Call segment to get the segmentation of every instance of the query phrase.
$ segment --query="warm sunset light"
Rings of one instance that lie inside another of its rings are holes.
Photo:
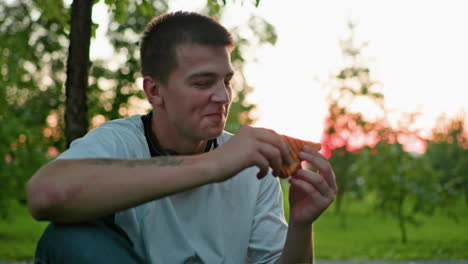
[[[335,263],[346,264],[361,263],[468,264],[468,0],[332,0],[324,1],[302,0],[0,0],[0,263]]]
[[[468,18],[465,14],[468,9],[468,2],[464,1],[328,1],[324,2],[304,1],[295,2],[294,11],[286,12],[280,1],[263,1],[257,13],[262,15],[275,26],[279,36],[277,44],[257,52],[258,62],[249,66],[246,74],[256,89],[250,98],[259,105],[259,120],[257,125],[278,129],[295,136],[318,140],[321,136],[326,105],[323,98],[327,91],[322,86],[343,65],[338,40],[346,36],[346,20],[350,19],[357,23],[357,40],[369,43],[362,53],[368,63],[373,79],[381,83],[386,108],[391,112],[390,121],[396,123],[402,118],[402,114],[415,112],[420,113],[413,124],[421,129],[422,136],[427,136],[429,131],[435,124],[437,117],[443,113],[453,117],[467,109],[468,88],[465,81],[466,62],[468,58],[468,35],[464,33],[468,24]],[[361,109],[364,113],[370,109],[361,104]]]
[[[255,89],[247,99],[257,105],[256,115],[258,120],[254,125],[273,129],[280,133],[312,141],[321,141],[327,110],[326,96],[328,92],[326,86],[332,76],[345,65],[338,41],[347,36],[346,22],[350,20],[356,23],[356,37],[358,42],[368,42],[367,47],[363,49],[362,58],[370,69],[371,76],[379,85],[385,97],[384,101],[389,121],[396,126],[404,114],[417,113],[411,128],[418,129],[420,137],[428,137],[441,113],[449,117],[457,117],[467,110],[466,63],[468,59],[468,35],[464,33],[468,24],[468,1],[369,1],[312,1],[303,0],[294,2],[294,9],[289,10],[283,1],[261,1],[258,9],[242,1],[229,2],[222,21],[229,27],[243,25],[250,14],[255,14],[265,19],[275,27],[278,37],[277,45],[259,47],[246,53],[250,56],[244,71],[249,83]],[[110,57],[112,53],[104,38],[105,26],[100,26],[102,30],[92,44],[91,57]],[[171,10],[198,10],[204,6],[205,1],[194,1],[189,4],[185,1],[176,1],[171,4]],[[94,19],[98,24],[106,23],[106,8],[99,4],[95,9]],[[422,148],[420,142],[405,140],[407,149],[420,152]],[[355,109],[368,115],[373,113],[373,109],[360,102]]]

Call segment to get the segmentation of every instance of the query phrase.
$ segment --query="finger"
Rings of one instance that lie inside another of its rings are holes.
[[[278,134],[274,131],[269,129],[259,128],[258,128],[256,132],[257,132],[257,136],[258,140],[262,141],[274,146],[280,150],[281,157],[284,162],[288,164],[292,164],[293,160],[290,153],[291,153],[290,147],[282,136]]]
[[[304,160],[311,164],[311,165],[319,171],[319,174],[321,174],[327,182],[330,187],[336,192],[337,189],[336,184],[334,171],[326,158],[314,150],[314,152],[310,151],[306,152],[302,151],[299,153],[299,157]]]
[[[302,151],[318,157],[319,158],[320,158],[328,162],[328,159],[324,156],[318,152],[319,151],[306,145],[305,144]]]
[[[302,190],[306,195],[310,197],[313,202],[314,200],[314,204],[322,207],[325,206],[325,207],[329,204],[328,199],[321,194],[313,185],[300,179],[291,177],[288,181],[291,185],[291,189],[292,188],[296,187]]]
[[[259,154],[258,154],[255,159],[255,163],[258,168],[259,168],[259,172],[257,174],[257,178],[260,179],[261,179],[267,175],[269,167],[269,163],[268,161],[263,155]]]
[[[292,176],[296,178],[301,179],[312,184],[323,196],[331,197],[335,194],[331,188],[328,183],[324,178],[322,175],[309,171],[301,169],[300,169]]]
[[[310,164],[315,168],[321,172],[327,173],[331,171],[331,167],[328,161],[329,160],[324,159],[322,155],[321,156],[318,152],[312,153],[314,152],[306,152],[302,151],[300,152],[299,153],[299,158],[306,161]]]
[[[272,168],[273,170],[273,175],[278,176],[281,169],[282,161],[281,157],[280,152],[278,149],[271,145],[266,143],[260,143],[259,150],[260,152],[263,156],[268,162],[268,166]]]
[[[278,135],[280,140],[279,142],[281,146],[280,145],[282,152],[283,160],[289,165],[294,163],[294,161],[291,155],[292,151],[291,147],[290,146],[287,142],[285,138],[279,135]]]

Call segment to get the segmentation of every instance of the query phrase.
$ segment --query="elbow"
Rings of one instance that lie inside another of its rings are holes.
[[[59,206],[64,199],[59,198],[62,196],[60,190],[54,182],[47,178],[34,177],[27,183],[26,190],[27,203],[29,211],[33,218],[39,221],[43,221],[47,220],[51,221],[56,220],[54,217],[54,213]]]

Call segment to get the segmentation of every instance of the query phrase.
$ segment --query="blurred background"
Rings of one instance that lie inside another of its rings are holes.
[[[75,1],[88,6],[90,13],[72,9],[73,0],[7,0],[0,2],[0,260],[32,260],[36,243],[46,224],[32,220],[26,209],[25,184],[35,171],[66,149],[69,142],[108,120],[148,112],[149,105],[144,98],[139,63],[139,37],[146,23],[155,15],[176,10],[198,11],[215,17],[233,33],[237,45],[232,54],[232,63],[236,70],[234,100],[226,129],[233,133],[243,124],[271,128],[279,133],[323,143],[322,153],[329,158],[335,170],[339,187],[337,199],[332,206],[315,224],[315,252],[318,259],[468,259],[468,135],[467,128],[468,90],[466,76],[468,57],[468,2],[463,0],[433,1],[340,1],[204,0],[194,1],[168,0],[164,1],[138,0]],[[88,27],[90,36],[83,35],[73,38],[78,26],[72,27],[72,21],[84,21],[88,18],[93,21]],[[288,183],[282,182],[285,199],[285,212],[288,217]],[[88,59],[89,65],[81,64],[79,58]],[[68,81],[76,76],[85,82]]]

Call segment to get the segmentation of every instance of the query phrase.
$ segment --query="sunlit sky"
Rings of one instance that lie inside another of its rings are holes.
[[[462,111],[468,112],[468,1],[464,0],[410,0],[377,1],[367,0],[354,1],[346,0],[312,1],[308,0],[283,1],[261,0],[258,9],[252,6],[251,1],[227,1],[227,11],[221,23],[228,27],[244,25],[252,12],[263,18],[275,26],[278,36],[277,45],[260,47],[251,52],[245,70],[247,81],[256,89],[248,96],[248,101],[257,104],[257,122],[255,126],[267,127],[288,135],[314,141],[320,141],[327,110],[325,82],[344,65],[338,41],[346,36],[346,24],[349,19],[357,23],[356,38],[369,43],[363,54],[370,68],[372,78],[380,83],[385,97],[385,104],[396,121],[404,112],[421,112],[415,123],[415,127],[423,129],[423,137],[435,124],[436,118],[443,113],[450,117],[455,117]],[[93,21],[101,25],[91,46],[91,58],[113,56],[104,37],[107,10],[101,3],[93,11]],[[205,1],[180,1],[171,1],[171,10],[199,10]]]

